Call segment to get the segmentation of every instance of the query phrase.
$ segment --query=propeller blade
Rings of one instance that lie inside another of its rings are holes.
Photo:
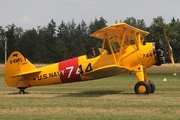
[[[166,33],[164,27],[163,28],[165,38],[166,44],[168,51],[169,56],[173,65],[174,70],[176,73],[176,68],[174,60],[172,47],[171,47],[166,35]]]

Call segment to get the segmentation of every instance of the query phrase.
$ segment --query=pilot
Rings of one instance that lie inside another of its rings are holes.
[[[96,57],[95,49],[93,48],[91,48],[89,52],[88,58],[91,58]]]

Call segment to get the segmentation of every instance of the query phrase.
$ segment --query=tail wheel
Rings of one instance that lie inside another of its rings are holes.
[[[155,89],[155,84],[150,80],[148,80],[149,86],[150,84],[151,89],[150,93],[154,93]]]
[[[25,93],[24,89],[20,89],[19,94],[25,94]]]
[[[151,88],[149,84],[146,82],[142,81],[137,83],[136,84],[134,88],[135,93],[138,94],[149,94],[151,92]]]
[[[19,93],[20,94],[25,94],[25,89],[27,88],[22,88],[24,87],[20,88],[22,87],[17,88],[20,90]]]

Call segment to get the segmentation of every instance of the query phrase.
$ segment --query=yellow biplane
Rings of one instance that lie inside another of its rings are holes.
[[[20,90],[19,93],[25,93],[25,89],[29,87],[56,84],[73,82],[90,80],[112,76],[125,73],[130,73],[135,72],[138,81],[135,85],[134,90],[136,94],[145,94],[154,93],[155,89],[155,86],[153,82],[149,80],[145,69],[153,65],[160,65],[165,63],[166,46],[165,46],[160,42],[145,42],[145,36],[149,34],[148,32],[138,29],[129,25],[125,23],[117,23],[94,32],[91,36],[102,40],[102,46],[99,50],[100,55],[90,58],[86,55],[84,55],[67,60],[56,63],[40,68],[36,68],[28,59],[23,56],[17,51],[13,52],[9,57],[6,63],[5,69],[5,73],[4,78],[8,86],[17,88]],[[171,58],[174,62],[172,55],[172,50],[168,42],[168,50],[171,56]]]

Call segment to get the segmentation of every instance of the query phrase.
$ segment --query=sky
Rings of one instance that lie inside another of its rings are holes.
[[[90,22],[95,20],[95,18],[100,19],[98,18],[102,17],[107,21],[107,25],[111,25],[116,21],[122,21],[129,17],[133,17],[136,19],[144,19],[146,26],[150,26],[153,21],[153,18],[160,16],[165,19],[165,23],[170,23],[173,16],[176,19],[180,18],[180,13],[179,15],[180,7],[180,0],[0,0],[0,25],[4,28],[9,25],[13,23],[18,27],[22,27],[24,29],[28,29],[37,28],[37,26],[47,26],[51,19],[55,21],[57,26],[59,26],[63,20],[66,23],[73,20],[76,24],[81,23],[83,19],[89,26]]]

